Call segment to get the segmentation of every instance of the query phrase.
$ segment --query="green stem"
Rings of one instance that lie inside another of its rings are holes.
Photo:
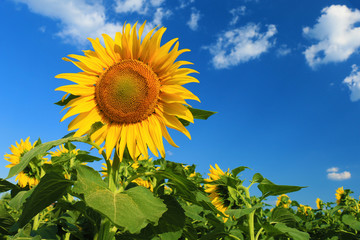
[[[250,240],[255,240],[254,229],[254,219],[255,211],[253,211],[246,217],[248,217],[248,221],[249,229]],[[245,193],[246,198],[250,200],[250,196],[249,187],[240,186],[239,189],[243,190]],[[251,203],[247,201],[247,200],[243,198],[241,194],[240,195],[244,201],[245,204],[247,208],[251,208],[252,207]]]
[[[265,228],[260,228],[260,229],[257,233],[255,239],[256,240],[260,239],[259,238],[259,237],[264,229]]]

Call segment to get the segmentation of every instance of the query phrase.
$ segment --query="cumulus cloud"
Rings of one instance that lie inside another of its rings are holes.
[[[343,81],[344,85],[345,83],[349,88],[351,92],[350,97],[351,101],[358,101],[360,98],[360,71],[358,66],[354,64],[353,66],[352,64],[352,70],[349,76],[346,77]]]
[[[276,55],[279,57],[285,56],[291,53],[291,49],[285,44],[282,44],[276,51]]]
[[[307,63],[314,68],[319,65],[334,62],[341,62],[347,60],[360,46],[360,27],[356,27],[356,24],[360,22],[360,11],[356,9],[353,10],[344,5],[332,5],[321,10],[321,15],[313,27],[307,27],[303,28],[303,35],[318,42],[308,47],[304,52]]]
[[[339,168],[337,167],[333,167],[329,168],[325,171],[330,172],[338,172],[339,170]]]
[[[178,0],[180,1],[180,5],[179,8],[184,8],[188,6],[194,2],[196,0]]]
[[[232,16],[232,20],[230,21],[230,25],[235,25],[238,21],[240,16],[244,16],[246,11],[246,6],[240,6],[236,8],[230,10],[230,12]]]
[[[200,11],[199,11],[194,8],[192,8],[192,12],[190,18],[190,19],[187,23],[187,24],[190,28],[190,29],[194,31],[198,29],[198,21],[200,20],[201,16]]]
[[[47,0],[13,0],[14,2],[26,4],[31,11],[37,14],[51,18],[60,22],[60,31],[56,35],[65,40],[65,42],[78,45],[83,45],[88,44],[87,38],[94,38],[101,37],[102,32],[114,37],[116,32],[121,31],[123,23],[110,22],[106,16],[105,8],[102,0]],[[158,25],[162,25],[163,18],[168,17],[171,13],[170,9],[169,11],[159,7],[165,0],[117,0],[115,10],[124,13],[138,12],[136,13],[146,14],[149,7],[154,11],[153,20],[147,22],[145,32]],[[118,6],[123,6],[122,11]]]
[[[251,23],[243,27],[233,29],[225,32],[219,36],[215,44],[204,48],[209,49],[209,50],[213,57],[212,60],[213,66],[218,69],[227,68],[249,61],[258,57],[263,53],[273,46],[275,41],[273,37],[277,32],[276,26],[271,24],[267,26],[267,31],[261,32],[259,25]]]
[[[340,168],[334,167],[331,168],[327,169],[328,174],[327,175],[328,179],[333,180],[339,181],[346,180],[351,178],[351,173],[348,171],[338,172]]]
[[[118,13],[127,13],[136,12],[140,14],[144,14],[146,13],[148,8],[147,7],[145,0],[117,0],[116,2],[115,11]]]
[[[104,8],[99,1],[94,2],[90,5],[84,0],[70,0],[66,1],[60,0],[13,0],[16,2],[26,4],[32,12],[57,20],[60,20],[61,24],[61,30],[56,34],[68,42],[83,44],[88,41],[85,38],[90,37],[92,38],[101,36],[101,33],[113,34],[117,31],[122,28],[122,25],[114,23],[107,22]]]

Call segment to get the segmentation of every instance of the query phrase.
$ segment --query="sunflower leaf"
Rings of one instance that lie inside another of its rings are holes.
[[[46,174],[40,181],[38,185],[34,189],[34,190],[30,196],[26,200],[23,206],[24,206],[22,214],[17,223],[17,227],[21,228],[27,224],[32,218],[42,210],[60,198],[65,192],[67,188],[73,184],[73,182],[64,178],[65,177],[54,172]]]
[[[86,139],[82,137],[67,137],[69,138],[65,138],[40,144],[24,154],[21,158],[20,163],[16,165],[11,168],[8,175],[6,179],[10,178],[18,174],[26,168],[31,160],[36,157],[39,156],[45,155],[47,151],[54,147],[68,142],[75,141],[82,141]]]
[[[79,166],[76,168],[77,172],[77,180],[74,185],[73,191],[78,194],[82,195],[86,203],[86,205],[109,218],[114,224],[127,230],[131,233],[137,233],[151,222],[152,223],[157,224],[160,218],[166,210],[166,206],[161,199],[154,197],[150,190],[139,186],[129,189],[123,192],[114,192],[107,188],[106,184],[102,179],[99,173],[91,168],[86,166]]]
[[[275,196],[292,192],[298,191],[305,187],[296,186],[284,185],[277,185],[268,180],[269,179],[264,178],[258,186],[259,189],[262,193],[262,199],[268,196]]]
[[[19,186],[15,185],[4,179],[0,178],[0,193],[8,191],[14,189],[19,189]]]

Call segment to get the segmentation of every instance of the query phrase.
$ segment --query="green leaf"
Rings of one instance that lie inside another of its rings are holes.
[[[262,198],[264,198],[268,196],[275,196],[291,192],[299,191],[301,189],[305,187],[294,186],[284,185],[277,185],[268,180],[269,179],[264,178],[258,186],[259,189],[262,193]]]
[[[77,176],[77,180],[74,185],[73,191],[78,194],[82,194],[87,205],[107,217],[116,225],[122,227],[132,233],[137,233],[149,223],[151,222],[157,224],[160,218],[167,209],[162,200],[154,197],[151,191],[143,187],[138,186],[122,192],[113,192],[107,188],[106,183],[101,178],[99,173],[93,169],[86,166],[78,166],[76,169],[78,173]]]
[[[61,100],[53,104],[55,104],[59,106],[64,106],[69,102],[74,99],[78,97],[78,96],[70,94],[65,100],[64,98],[64,101]]]
[[[3,234],[8,235],[9,233],[9,231],[12,225],[15,224],[15,221],[11,215],[6,210],[4,205],[1,205],[0,208],[0,234]]]
[[[232,174],[235,176],[239,175],[238,174],[246,169],[250,169],[249,168],[244,166],[239,166],[241,167],[238,167],[232,170]]]
[[[16,190],[20,189],[19,186],[15,185],[4,179],[0,178],[0,193],[15,189]]]
[[[76,159],[80,161],[81,162],[92,162],[102,160],[102,158],[97,157],[87,154],[78,154],[76,157]]]
[[[102,122],[98,121],[99,122],[95,122],[94,125],[93,123],[88,134],[90,136],[98,130],[104,126],[104,124]]]
[[[255,173],[253,176],[252,182],[255,183],[259,183],[263,181],[264,179],[264,177],[259,173]]]
[[[26,191],[21,191],[16,194],[16,196],[9,201],[9,205],[13,208],[16,209],[20,209],[27,198],[31,195],[34,190],[34,187],[33,189]]]
[[[353,229],[357,231],[360,231],[360,222],[356,220],[356,218],[354,216],[350,215],[343,215],[342,218],[342,222],[346,224],[347,225],[348,225]]]
[[[195,119],[199,119],[206,120],[211,116],[217,112],[214,112],[205,110],[197,109],[189,107],[188,108],[192,114],[194,118]],[[185,126],[187,126],[191,123],[190,122],[183,119],[179,119],[181,123]]]
[[[229,216],[233,216],[237,219],[241,218],[242,216],[249,215],[249,214],[257,209],[262,207],[262,204],[256,204],[256,205],[250,208],[240,209],[229,209],[225,211],[225,213],[231,215]]]
[[[47,151],[54,147],[68,142],[75,141],[80,141],[86,139],[82,137],[67,137],[69,138],[65,138],[41,144],[35,147],[29,151],[24,154],[21,158],[20,163],[11,168],[7,177],[7,179],[12,177],[18,174],[25,169],[31,160],[36,157],[39,156],[45,155]]]
[[[279,222],[284,223],[288,226],[295,226],[296,222],[296,220],[294,216],[288,209],[284,208],[275,208],[272,213],[271,216],[270,221],[274,223],[278,223]]]
[[[155,231],[160,234],[159,235],[160,239],[167,240],[177,240],[181,237],[185,223],[185,216],[183,208],[181,206],[174,197],[167,195],[160,196],[164,201],[168,210],[166,211],[160,219],[157,227],[155,227]]]
[[[310,235],[308,233],[297,230],[297,229],[286,226],[284,223],[276,223],[274,227],[278,230],[292,238],[292,239],[297,240],[306,240],[310,239]]]
[[[19,219],[17,224],[21,228],[26,224],[37,214],[42,210],[60,198],[65,192],[68,187],[72,185],[73,182],[66,179],[61,175],[54,172],[48,173],[41,179],[39,183],[34,189],[30,197],[25,200],[24,207],[22,214]]]

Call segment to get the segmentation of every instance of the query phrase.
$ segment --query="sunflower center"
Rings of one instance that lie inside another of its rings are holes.
[[[135,123],[143,120],[153,113],[159,98],[160,82],[157,76],[149,66],[138,60],[128,59],[129,60],[124,60],[108,68],[107,71],[102,74],[98,83],[95,88],[95,97],[100,111],[103,116],[109,123],[113,122],[118,123]]]

